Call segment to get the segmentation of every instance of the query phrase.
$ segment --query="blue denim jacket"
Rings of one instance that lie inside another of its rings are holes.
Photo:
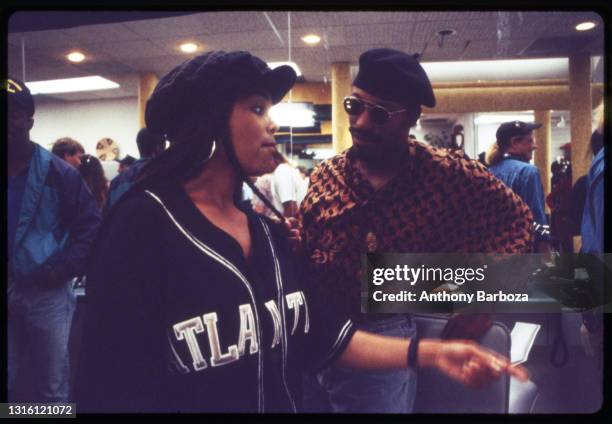
[[[587,178],[587,195],[583,215],[581,228],[582,246],[581,251],[584,253],[604,253],[604,155],[605,148],[600,150],[593,160]]]
[[[544,210],[544,192],[538,168],[521,160],[514,156],[508,155],[500,162],[490,167],[488,170],[501,180],[518,195],[529,207],[534,217],[534,221],[541,225],[549,225]],[[541,237],[536,234],[536,237]]]
[[[94,199],[78,171],[68,164],[39,145],[35,145],[35,149],[31,160],[15,235],[15,241],[10,254],[9,275],[18,286],[52,270],[62,280],[68,281],[84,271],[89,249],[95,237],[100,221],[100,215]]]

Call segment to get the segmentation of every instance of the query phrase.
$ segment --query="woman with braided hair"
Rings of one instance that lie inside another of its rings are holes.
[[[348,367],[380,369],[432,366],[469,386],[485,386],[505,372],[526,379],[526,370],[510,366],[507,359],[468,342],[400,339],[357,332],[351,321],[326,313],[323,303],[310,296],[291,251],[285,227],[238,206],[241,183],[273,170],[276,126],[267,113],[291,88],[297,75],[287,65],[271,70],[263,61],[246,52],[211,52],[186,61],[161,79],[147,103],[146,126],[170,140],[170,148],[146,165],[136,184],[113,207],[100,230],[87,275],[87,311],[75,399],[81,412],[299,412],[299,391],[302,370],[319,368],[333,361]]]

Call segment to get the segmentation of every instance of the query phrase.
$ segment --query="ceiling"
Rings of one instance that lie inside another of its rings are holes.
[[[372,47],[388,47],[421,54],[421,62],[464,61],[497,59],[562,58],[578,50],[586,50],[595,56],[603,54],[603,19],[595,12],[441,11],[407,12],[315,12],[250,11],[214,12],[17,12],[9,19],[8,50],[8,74],[23,78],[28,81],[95,75],[101,75],[120,84],[120,89],[52,95],[55,99],[72,100],[129,97],[137,96],[138,74],[152,72],[160,77],[190,56],[180,52],[177,47],[181,42],[194,41],[204,49],[247,50],[267,61],[286,61],[289,57],[300,66],[305,81],[330,81],[330,64],[337,62],[349,62],[355,66],[360,53]],[[81,50],[89,58],[80,64],[69,63],[64,56],[73,49]],[[318,34],[323,39],[317,46],[307,46],[300,38],[309,33]],[[588,20],[597,22],[598,26],[591,31],[577,32],[574,28],[577,23]],[[435,33],[444,29],[454,29],[456,33],[442,39]]]

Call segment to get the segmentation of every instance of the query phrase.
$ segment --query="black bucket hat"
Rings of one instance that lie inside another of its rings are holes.
[[[187,120],[194,119],[194,112],[201,116],[214,110],[223,99],[234,98],[236,94],[253,90],[262,89],[269,93],[274,104],[278,103],[291,88],[296,81],[296,73],[291,67],[285,65],[272,69],[262,60],[245,51],[226,52],[222,51],[212,51],[191,59],[176,67],[160,80],[147,102],[145,114],[146,127],[157,133],[166,135],[171,142],[172,135],[177,133]]]

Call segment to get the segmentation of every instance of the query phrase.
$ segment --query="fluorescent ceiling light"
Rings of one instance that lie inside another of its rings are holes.
[[[66,56],[69,61],[77,63],[81,62],[85,59],[85,55],[83,53],[76,51],[70,53]]]
[[[534,122],[534,118],[533,114],[479,114],[474,120],[474,125],[481,125],[500,124],[505,122],[514,121],[516,120],[530,123]]]
[[[198,45],[194,43],[185,43],[180,45],[180,49],[185,53],[193,53],[197,51],[198,49]]]
[[[524,59],[468,61],[428,62],[421,63],[431,82],[446,82],[520,80],[552,79],[569,79],[569,63],[567,58],[546,58],[544,59]],[[357,73],[358,66],[351,66],[351,73],[353,80]]]
[[[267,62],[268,66],[272,69],[276,69],[275,68],[283,65],[287,65],[292,67],[296,73],[298,77],[302,75],[301,71],[298,66],[295,62]]]
[[[115,89],[121,87],[117,83],[99,76],[91,76],[87,77],[82,77],[51,80],[29,82],[25,84],[30,90],[33,95],[38,94],[67,93],[70,92],[93,91],[98,90]]]
[[[278,126],[301,127],[313,127],[315,124],[314,116],[315,114],[314,110],[303,103],[279,103],[270,108],[270,115],[272,119]]]
[[[586,31],[592,29],[596,26],[596,22],[592,22],[588,21],[590,22],[583,22],[577,25],[576,25],[575,29],[578,31]]]
[[[313,45],[319,43],[321,39],[320,36],[319,36],[315,34],[309,34],[301,38],[305,43]]]
[[[422,65],[430,80],[435,82],[452,81],[470,81],[523,80],[553,78],[568,78],[569,72],[568,58],[545,58],[547,59],[492,60],[470,61],[436,62],[423,62]]]

